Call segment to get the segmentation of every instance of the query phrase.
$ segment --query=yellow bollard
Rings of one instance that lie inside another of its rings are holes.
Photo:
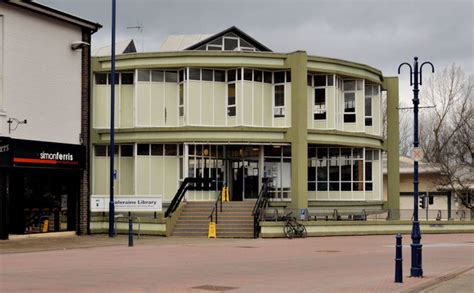
[[[209,222],[208,236],[208,240],[210,238],[212,238],[216,239],[216,223],[211,221],[212,222]]]
[[[48,232],[49,226],[49,221],[50,220],[46,219],[43,221],[42,231],[40,232]]]

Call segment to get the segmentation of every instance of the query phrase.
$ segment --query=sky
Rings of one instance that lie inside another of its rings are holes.
[[[474,0],[357,0],[333,0],[329,1],[317,0],[199,0],[117,0],[117,41],[134,38],[139,52],[143,43],[145,51],[157,51],[167,35],[176,34],[214,34],[234,25],[276,52],[290,52],[302,49],[311,55],[330,57],[363,63],[381,70],[385,76],[396,76],[398,65],[403,62],[413,62],[413,57],[418,55],[420,62],[431,61],[437,71],[452,63],[460,64],[467,74],[474,74]],[[103,28],[93,35],[93,48],[109,45],[111,38],[111,0],[36,0],[40,3],[102,24]],[[409,83],[409,74],[405,69],[400,76],[400,100],[407,103],[411,98]],[[126,29],[137,24],[143,24],[143,34],[136,29]],[[427,78],[430,73],[425,73],[422,77]]]

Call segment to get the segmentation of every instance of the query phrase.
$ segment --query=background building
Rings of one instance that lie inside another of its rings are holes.
[[[115,138],[118,145],[115,156],[118,173],[115,188],[117,195],[163,195],[165,205],[171,201],[182,181],[187,177],[209,178],[213,181],[211,190],[189,190],[186,195],[187,204],[198,201],[213,202],[224,184],[230,187],[231,201],[245,201],[255,199],[261,186],[262,177],[272,177],[272,206],[294,209],[308,208],[310,214],[324,213],[335,208],[358,214],[362,209],[377,211],[387,208],[399,210],[398,171],[398,78],[384,77],[380,71],[367,65],[341,60],[307,55],[303,50],[290,53],[276,53],[234,26],[215,35],[172,36],[165,41],[160,52],[117,55],[117,69]],[[92,109],[92,195],[105,195],[109,194],[108,179],[108,156],[110,104],[110,57],[98,57],[93,60],[94,79]],[[384,141],[382,135],[382,92],[388,96],[388,140]],[[389,164],[387,198],[383,194],[382,153],[388,150]]]
[[[8,2],[2,1],[0,5],[0,184],[1,207],[0,238],[7,239],[9,234],[19,234],[42,231],[57,231],[70,230],[82,233],[87,232],[89,191],[88,166],[90,80],[90,48],[91,34],[100,29],[100,25],[33,2],[15,1]]]

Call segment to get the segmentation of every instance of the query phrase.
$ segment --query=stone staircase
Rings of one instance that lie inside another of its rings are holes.
[[[256,201],[236,201],[234,202],[226,202],[222,204],[222,212],[218,213],[217,234],[217,238],[253,238],[253,223],[252,210]],[[187,202],[174,228],[172,235],[184,237],[207,237],[209,220],[208,217],[214,206],[214,202]]]

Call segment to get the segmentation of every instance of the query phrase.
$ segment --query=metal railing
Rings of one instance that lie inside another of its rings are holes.
[[[209,218],[210,222],[214,222],[217,224],[218,222],[218,214],[219,210],[218,206],[220,203],[220,211],[222,214],[222,198],[223,188],[219,193],[214,204],[214,207],[210,214],[208,218]],[[215,217],[214,215],[215,212]],[[215,218],[215,221],[214,220]]]
[[[261,189],[257,198],[257,200],[253,209],[252,214],[254,221],[254,238],[258,238],[259,237],[260,229],[260,221],[264,219],[265,215],[265,211],[268,205],[269,199],[268,185],[269,183],[268,178],[264,178],[263,184]]]
[[[178,207],[183,199],[186,192],[189,188],[191,184],[200,185],[199,187],[203,190],[209,190],[210,188],[210,184],[212,180],[209,178],[204,178],[186,177],[180,186],[177,192],[173,198],[168,208],[165,213],[165,218],[171,215]]]

